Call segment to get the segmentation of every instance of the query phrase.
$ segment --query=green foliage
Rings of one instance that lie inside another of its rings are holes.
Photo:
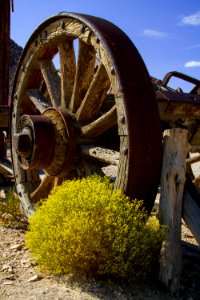
[[[46,201],[39,206],[34,215],[30,217],[30,228],[26,235],[26,242],[40,268],[49,272],[56,274],[71,273],[69,274],[83,273],[97,275],[111,275],[120,278],[145,278],[151,270],[152,264],[158,258],[162,241],[166,231],[160,227],[157,219],[153,218],[148,219],[147,213],[142,207],[142,201],[132,201],[119,190],[113,190],[113,186],[106,177],[102,178],[95,175],[81,180],[67,181],[53,191]]]
[[[13,189],[10,189],[6,194],[6,199],[4,199],[0,198],[0,224],[4,226],[17,227],[24,227],[27,223],[25,218],[21,210],[20,206],[20,202],[18,196],[14,193]]]

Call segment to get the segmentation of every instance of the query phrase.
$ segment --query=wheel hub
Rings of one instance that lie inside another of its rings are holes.
[[[46,109],[42,115],[23,115],[19,120],[17,128],[17,133],[13,136],[12,143],[13,150],[16,151],[18,160],[22,168],[26,170],[31,169],[44,169],[47,174],[51,176],[63,176],[70,170],[72,166],[74,150],[75,148],[73,134],[73,120],[66,111],[53,108]]]

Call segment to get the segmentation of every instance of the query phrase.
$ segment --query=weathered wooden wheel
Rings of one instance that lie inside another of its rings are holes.
[[[31,214],[34,210],[34,203],[39,199],[47,196],[53,186],[58,185],[64,179],[85,176],[95,173],[110,175],[115,183],[115,187],[123,189],[129,196],[140,199],[144,199],[146,208],[150,211],[152,207],[159,180],[161,160],[161,136],[159,114],[150,78],[142,60],[135,47],[126,35],[118,28],[109,22],[102,19],[90,16],[68,13],[62,13],[45,21],[32,35],[25,48],[20,61],[14,84],[12,110],[11,133],[13,165],[16,183],[16,187],[26,214]],[[109,171],[109,166],[113,166],[111,175]]]

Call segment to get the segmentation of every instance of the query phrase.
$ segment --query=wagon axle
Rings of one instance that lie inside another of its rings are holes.
[[[12,149],[17,152],[17,157],[21,167],[25,170],[40,169],[44,169],[47,174],[51,176],[58,176],[66,175],[68,170],[72,168],[75,145],[74,146],[75,140],[73,137],[73,121],[71,115],[70,117],[66,110],[50,108],[45,110],[42,115],[23,115],[19,120],[17,127],[17,133],[14,134],[12,140]]]

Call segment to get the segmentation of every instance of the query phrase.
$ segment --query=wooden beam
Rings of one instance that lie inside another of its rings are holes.
[[[200,196],[196,189],[192,183],[189,178],[187,178],[183,199],[183,218],[193,235],[199,245],[200,245]]]
[[[10,1],[8,0],[1,0],[0,3],[0,43],[1,47],[0,52],[0,105],[4,105],[8,104],[9,84],[9,56],[10,36]]]
[[[160,279],[165,285],[171,293],[178,295],[180,288],[180,276],[182,268],[181,238],[181,228],[182,206],[182,200],[185,181],[186,163],[186,157],[188,149],[187,134],[187,130],[176,128],[174,129],[169,129],[164,131],[164,147],[163,162],[161,178],[161,194],[159,214],[161,223],[167,226],[167,237],[164,243],[161,251],[160,274]]]

